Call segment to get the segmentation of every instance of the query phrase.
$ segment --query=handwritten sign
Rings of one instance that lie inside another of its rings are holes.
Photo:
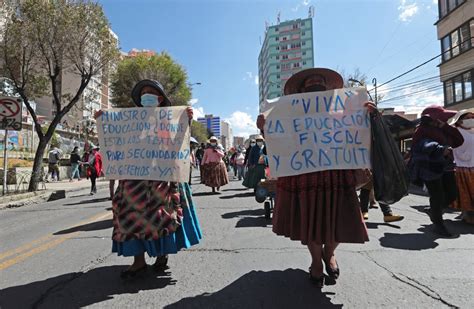
[[[22,127],[22,103],[21,99],[14,97],[6,97],[0,96],[0,129],[5,129],[10,130],[21,131]]]
[[[350,88],[321,92],[305,93],[285,96],[266,104],[264,113],[266,121],[264,129],[271,175],[275,177],[289,176],[324,170],[370,168],[370,142],[371,138],[370,125],[370,119],[367,110],[363,105],[367,100],[366,88]]]
[[[106,179],[126,179],[155,180],[181,182],[189,180],[190,158],[190,140],[189,121],[185,107],[140,108],[119,108],[106,110],[98,119],[98,133]]]

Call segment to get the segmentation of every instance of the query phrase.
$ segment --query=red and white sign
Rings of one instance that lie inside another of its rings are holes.
[[[0,96],[0,129],[4,129],[11,130],[20,131],[22,127],[22,103],[21,99],[14,97],[8,97]]]

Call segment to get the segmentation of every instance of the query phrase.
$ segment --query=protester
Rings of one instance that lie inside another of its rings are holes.
[[[375,197],[372,202],[370,199],[371,192],[373,192],[373,181],[372,177],[369,178],[372,180],[365,185],[361,188],[360,195],[360,205],[364,220],[368,220],[369,216],[368,217],[369,209],[369,204],[371,204],[371,208],[377,208],[373,206],[375,203]],[[387,203],[379,202],[380,208],[382,212],[384,217],[384,221],[385,223],[400,221],[404,219],[404,217],[400,215],[394,214],[391,208]]]
[[[233,147],[231,150],[232,153],[230,157],[230,164],[232,168],[233,172],[233,175],[234,179],[237,178],[237,169],[236,158],[238,154],[236,149]]]
[[[263,136],[260,135],[255,138],[256,145],[251,148],[247,163],[248,167],[248,171],[245,176],[243,183],[244,187],[255,189],[260,181],[265,178],[265,170],[268,166],[267,152],[266,149]]]
[[[225,155],[221,145],[218,145],[218,141],[216,137],[212,136],[209,140],[210,145],[206,149],[204,153],[203,160],[202,168],[204,172],[202,182],[207,186],[212,188],[212,192],[216,194],[216,190],[219,191],[221,186],[228,184],[228,178],[227,169],[223,159]]]
[[[120,180],[119,184],[113,199],[113,241],[112,252],[116,252],[120,256],[134,256],[134,263],[121,273],[121,278],[125,279],[132,278],[146,271],[147,267],[145,259],[145,252],[150,256],[157,257],[153,267],[154,271],[162,271],[167,268],[168,260],[168,254],[173,254],[198,243],[202,236],[198,220],[194,208],[194,204],[189,184],[185,181],[181,183],[162,181],[138,180]],[[138,107],[163,107],[172,105],[160,83],[153,80],[142,80],[135,85],[132,92],[133,103]],[[188,107],[187,112],[190,121],[193,116],[192,108]],[[102,112],[98,112],[95,116],[99,117]]]
[[[286,236],[293,240],[299,240],[303,245],[307,245],[312,257],[312,262],[309,271],[310,280],[320,289],[325,284],[335,284],[340,274],[340,270],[334,253],[339,243],[363,243],[368,240],[367,230],[362,217],[356,191],[359,179],[356,175],[356,170],[326,170],[293,176],[279,177],[277,181],[276,203],[273,214],[273,231],[278,235]],[[343,79],[338,73],[329,69],[314,68],[301,71],[295,74],[286,82],[284,90],[285,95],[329,90],[343,87]],[[265,124],[265,119],[263,115],[258,115],[257,126],[262,132]],[[367,103],[369,110],[373,110],[376,106]],[[323,261],[326,269],[327,277],[323,271]],[[365,179],[362,183],[366,183],[369,179]]]
[[[60,175],[59,164],[62,154],[60,150],[55,146],[49,153],[48,156],[48,174],[46,178],[47,181],[50,173],[51,177],[52,181],[56,181],[54,180],[60,181]]]
[[[248,164],[248,158],[250,154],[250,149],[251,151],[252,147],[256,145],[256,143],[255,139],[250,139],[249,144],[249,145],[246,150],[245,155],[244,164],[247,168]]]
[[[101,176],[102,172],[102,157],[99,151],[100,147],[98,146],[92,146],[92,149],[90,154],[88,158],[88,162],[86,164],[88,165],[87,170],[88,177],[90,178],[91,182],[91,190],[90,195],[93,195],[97,193],[96,180],[97,178]]]
[[[452,205],[453,208],[462,210],[462,219],[467,223],[474,224],[474,111],[462,110],[457,113],[452,121],[452,122],[458,129],[464,139],[464,143],[453,150],[454,158],[456,165],[455,177],[459,195],[456,201]]]
[[[190,166],[189,179],[188,184],[191,185],[192,174],[192,170],[193,168],[197,168],[198,164],[197,159],[195,154],[196,148],[199,144],[195,138],[191,137],[190,140]]]
[[[109,200],[113,200],[113,198],[115,194],[115,180],[111,179],[113,180],[109,180]]]
[[[456,111],[446,110],[440,106],[430,106],[423,110],[420,124],[416,129],[412,140],[411,159],[408,165],[412,181],[420,185],[425,184],[427,188],[430,199],[430,207],[429,214],[434,226],[433,232],[445,238],[455,236],[447,230],[444,224],[442,215],[443,209],[448,207],[457,198],[457,191],[454,173],[455,164],[453,159],[453,148],[459,147],[463,142],[463,137],[457,128],[448,125],[447,120],[456,114]]]
[[[81,180],[79,168],[80,164],[81,158],[79,154],[79,147],[77,146],[76,145],[70,155],[71,173],[70,181],[71,183],[75,177],[76,179],[76,174],[79,182]]]
[[[235,163],[237,170],[238,181],[239,180],[243,180],[241,179],[245,177],[245,163],[244,165],[245,157],[245,149],[241,150],[242,149],[238,149],[236,153],[235,159]]]

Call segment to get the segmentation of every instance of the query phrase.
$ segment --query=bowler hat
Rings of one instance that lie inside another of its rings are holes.
[[[449,110],[445,109],[441,106],[437,105],[431,105],[424,109],[421,114],[423,116],[427,116],[431,118],[431,119],[438,120],[445,122],[446,122],[452,117],[456,115],[457,111],[453,110]]]

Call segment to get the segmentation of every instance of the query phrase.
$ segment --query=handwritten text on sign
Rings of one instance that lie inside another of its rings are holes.
[[[364,104],[367,100],[366,88],[351,88],[349,89],[340,89],[322,92],[304,93],[281,97],[277,101],[267,104],[264,113],[266,120],[264,129],[271,172],[272,177],[289,176],[324,170],[339,169],[357,169],[370,167],[370,119]]]
[[[186,112],[186,107],[142,108],[121,108],[105,110],[98,120],[98,132],[103,158],[105,175],[109,179],[134,179],[171,181],[180,182],[189,180],[190,158],[190,144],[189,119]]]

